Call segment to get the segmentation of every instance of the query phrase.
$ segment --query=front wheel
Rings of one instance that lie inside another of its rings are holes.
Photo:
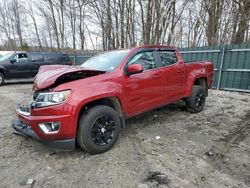
[[[95,106],[91,108],[85,113],[80,117],[79,126],[77,133],[77,141],[79,146],[84,150],[91,154],[96,154],[105,152],[113,147],[117,140],[119,136],[121,128],[121,124],[119,116],[117,112],[112,108],[108,106],[101,105]]]
[[[0,86],[4,84],[5,79],[4,75],[0,72]]]
[[[186,100],[186,104],[187,110],[188,111],[192,113],[198,113],[202,111],[204,107],[206,99],[206,90],[201,86],[194,85],[192,91],[192,96],[191,96]]]

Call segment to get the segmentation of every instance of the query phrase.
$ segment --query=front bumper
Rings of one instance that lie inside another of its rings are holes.
[[[35,132],[31,127],[26,124],[21,122],[22,121],[17,120],[12,122],[12,127],[18,132],[26,136],[30,137],[39,142],[43,144],[56,149],[65,151],[69,151],[74,150],[75,146],[75,139],[58,140],[46,141],[41,139]]]

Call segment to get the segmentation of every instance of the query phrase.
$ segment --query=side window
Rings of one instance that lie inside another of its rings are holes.
[[[47,59],[47,63],[57,63],[58,61],[58,57],[54,56],[48,56]]]
[[[178,59],[177,59],[175,51],[160,51],[157,53],[159,53],[161,60],[161,62],[162,66],[166,66],[171,65],[177,63]]]
[[[31,60],[33,62],[40,62],[44,61],[44,59],[43,55],[39,54],[37,54],[33,53],[35,54],[30,54]]]
[[[66,61],[64,56],[60,56],[59,55],[58,60],[59,63],[66,62]]]
[[[23,53],[21,53],[16,55],[15,55],[13,59],[16,59],[16,62],[20,63],[24,62],[28,62],[28,59],[27,54]]]
[[[157,67],[156,64],[156,62],[152,51],[150,52],[141,52],[137,54],[130,60],[128,64],[129,64],[129,65],[138,63],[142,65],[144,69],[144,70],[148,70],[153,69]]]

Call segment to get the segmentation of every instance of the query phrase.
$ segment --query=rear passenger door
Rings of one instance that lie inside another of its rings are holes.
[[[161,71],[161,75],[163,79],[164,83],[164,91],[165,95],[167,98],[165,99],[169,102],[172,102],[176,100],[178,100],[183,97],[184,93],[185,81],[185,67],[184,63],[178,60],[175,50],[170,49],[168,50],[159,50],[157,51],[158,57],[159,62],[160,60]]]
[[[35,76],[37,73],[41,65],[44,65],[44,56],[40,53],[29,53],[29,61],[32,63],[33,67],[32,72],[32,76]]]
[[[48,54],[46,58],[45,63],[47,65],[54,65],[63,64],[61,60],[60,62],[60,56],[59,58],[58,54],[50,53],[52,54]]]

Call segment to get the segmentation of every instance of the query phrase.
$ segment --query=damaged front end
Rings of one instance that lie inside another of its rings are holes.
[[[18,133],[31,138],[45,145],[53,148],[58,150],[65,151],[70,151],[74,150],[75,146],[75,140],[73,137],[72,139],[56,140],[47,141],[40,138],[32,128],[32,127],[25,123],[19,120],[15,120],[17,121],[13,121],[12,124],[13,129],[18,132]]]
[[[40,108],[43,106],[48,108],[51,104],[55,105],[57,103],[49,102],[44,102],[43,104],[39,98],[40,94],[39,93],[36,99],[32,101],[27,105],[19,105],[16,112],[18,119],[12,122],[12,126],[15,131],[22,135],[27,136],[45,145],[53,148],[59,150],[65,151],[69,151],[74,150],[75,146],[75,138],[71,136],[68,136],[64,138],[59,135],[64,131],[61,127],[66,125],[71,122],[70,114],[55,115],[52,111],[46,113],[46,108]]]
[[[67,137],[64,139],[58,137],[58,133],[62,130],[61,127],[63,125],[65,126],[69,121],[70,123],[70,115],[65,114],[63,115],[51,115],[50,117],[42,116],[42,114],[36,116],[32,111],[36,109],[36,101],[32,101],[27,105],[19,105],[19,106],[16,110],[18,120],[13,121],[12,124],[13,129],[22,135],[27,136],[45,145],[53,148],[59,150],[65,151],[69,151],[74,150],[75,146],[75,138],[73,137]]]
[[[64,83],[89,77],[105,73],[104,71],[87,70],[80,67],[76,67],[57,65],[52,65],[50,66],[42,66],[39,71],[34,80],[33,90],[34,92],[33,99],[27,106],[19,105],[16,111],[18,119],[17,121],[13,121],[12,126],[18,133],[25,135],[54,148],[61,150],[73,150],[75,147],[75,141],[76,129],[72,125],[76,124],[74,116],[75,114],[74,106],[70,105],[67,101],[71,98],[72,92],[70,88],[58,91],[54,88]]]
[[[34,101],[32,101],[31,106],[31,107],[35,108],[39,108],[44,107],[56,105],[66,102],[68,98],[71,94],[71,90],[63,90],[65,91],[51,92],[39,92],[35,93],[33,97]]]
[[[48,66],[41,66],[38,73],[35,78],[34,80],[33,91],[35,92],[47,89],[48,90],[52,88],[54,88],[64,83],[86,78],[99,75],[105,73],[105,71],[93,70],[85,69],[82,67],[76,67],[61,65],[50,65]]]

